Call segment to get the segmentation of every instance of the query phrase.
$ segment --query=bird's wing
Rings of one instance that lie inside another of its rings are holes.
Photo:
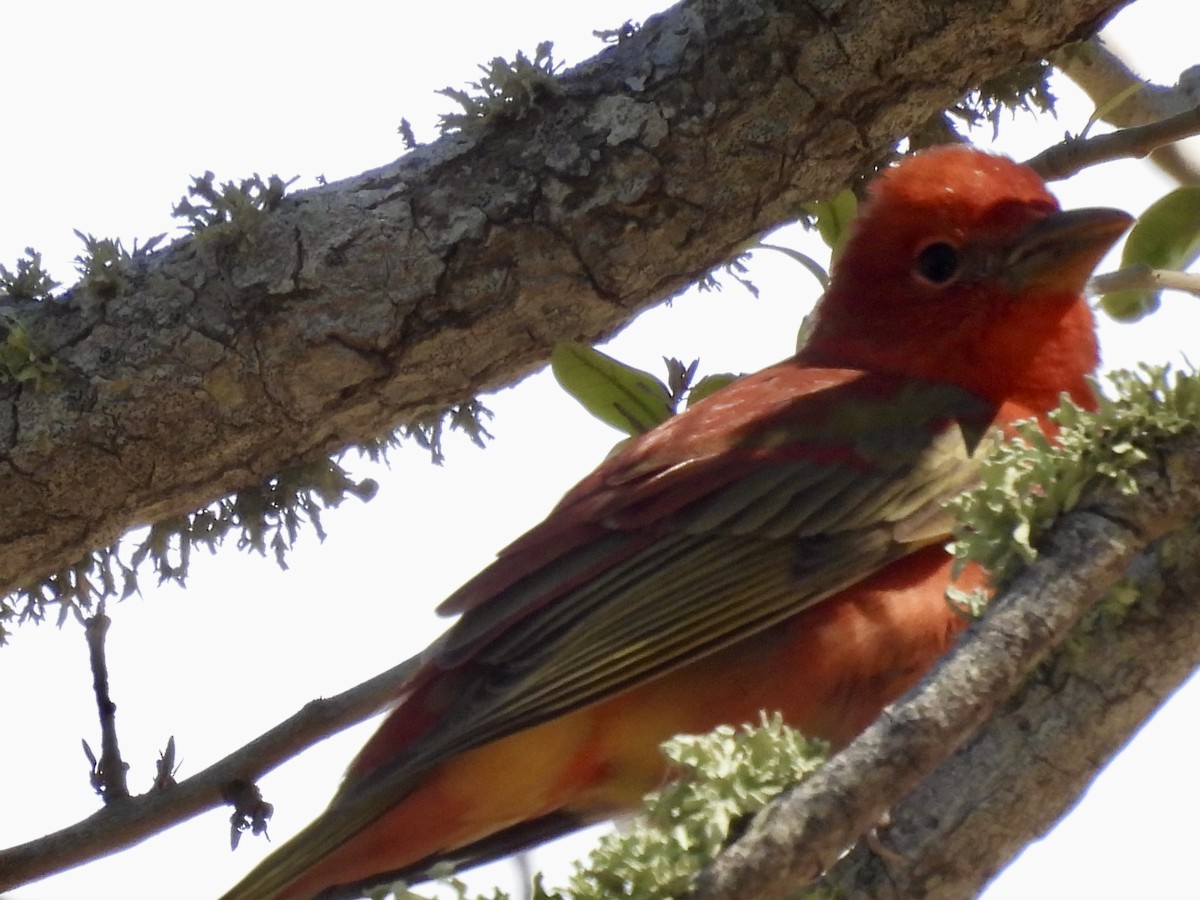
[[[736,383],[626,447],[570,492],[545,521],[502,552],[499,560],[453,595],[443,607],[463,614],[438,645],[423,677],[442,682],[435,710],[413,715],[423,723],[409,731],[402,754],[393,742],[385,765],[352,771],[342,794],[399,782],[446,757],[611,695],[781,621],[848,586],[914,549],[945,539],[952,521],[943,504],[975,480],[980,443],[995,412],[991,406],[954,387],[846,370],[812,369],[783,364]],[[371,760],[370,744],[360,759]]]
[[[328,810],[252,873],[227,898],[267,897],[399,803],[429,768],[458,753],[613,694],[776,623],[860,580],[909,551],[945,539],[951,522],[942,504],[975,480],[979,447],[996,410],[957,388],[847,370],[815,369],[783,364],[737,382],[628,445],[572,490],[544,521],[503,551],[497,561],[450,598],[443,609],[462,614],[431,654],[402,703],[362,751]]]

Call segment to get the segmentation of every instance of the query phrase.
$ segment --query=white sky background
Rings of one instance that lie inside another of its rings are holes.
[[[475,64],[553,39],[556,58],[578,63],[602,48],[590,31],[648,17],[662,0],[459,2],[438,4],[168,4],[113,2],[6,4],[1,12],[0,104],[5,124],[0,160],[0,262],[11,268],[26,245],[36,246],[59,281],[74,280],[72,259],[81,249],[71,229],[124,240],[178,232],[168,212],[194,176],[210,168],[222,179],[269,173],[335,180],[390,161],[404,152],[395,127],[407,116],[420,139],[433,139],[437,114],[453,107],[433,91],[475,79]],[[495,439],[485,452],[450,438],[444,469],[415,447],[394,455],[391,470],[355,463],[355,471],[381,481],[379,497],[365,505],[353,500],[324,516],[329,538],[322,546],[306,535],[286,571],[231,549],[194,558],[189,589],[152,588],[113,608],[108,657],[121,741],[135,792],[148,787],[157,753],[174,734],[185,778],[297,710],[307,700],[347,688],[421,649],[443,626],[431,608],[538,517],[605,454],[618,435],[584,414],[544,373],[490,399]],[[1180,897],[1194,893],[1195,803],[1200,787],[1191,749],[1200,691],[1184,688],[1133,742],[1052,836],[1027,851],[986,893],[990,900],[1052,895]],[[9,846],[77,821],[96,809],[79,740],[99,741],[86,649],[79,627],[23,627],[0,653],[0,717],[6,760],[0,775],[0,845]],[[662,355],[700,359],[703,371],[751,371],[787,355],[817,289],[808,275],[778,254],[760,253],[750,274],[763,293],[755,300],[735,285],[645,314],[610,345],[610,353],[659,373]],[[215,811],[116,856],[12,892],[14,900],[86,896],[199,900],[220,894],[270,848],[249,836],[230,854],[226,811]],[[325,805],[370,724],[331,739],[260,783],[276,810],[270,832],[278,845]],[[1198,13],[1185,23],[1178,0],[1139,0],[1111,30],[1145,73],[1166,84],[1192,63]],[[1105,365],[1200,356],[1200,302],[1169,294],[1160,313],[1139,326],[1103,325]],[[1168,186],[1143,164],[1123,162],[1055,188],[1066,206],[1114,205],[1139,213]],[[1023,158],[1083,127],[1091,106],[1061,79],[1059,120],[1004,122],[1001,149]],[[505,862],[471,880],[481,890],[514,872]],[[556,874],[564,870],[562,847],[550,847],[535,859]],[[782,240],[821,253],[812,237],[790,231]]]

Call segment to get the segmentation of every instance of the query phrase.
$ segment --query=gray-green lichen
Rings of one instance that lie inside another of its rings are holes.
[[[817,771],[829,755],[828,745],[804,737],[775,714],[764,718],[759,726],[722,726],[708,734],[676,737],[661,748],[677,779],[647,797],[643,811],[629,829],[606,836],[584,864],[578,866],[565,892],[535,890],[535,900],[664,900],[686,894],[692,878],[733,839],[750,818],[784,790]]]
[[[189,572],[193,549],[204,548],[212,552],[231,535],[239,549],[266,555],[270,552],[281,567],[286,568],[286,558],[304,528],[311,528],[321,540],[326,536],[321,521],[322,510],[335,507],[350,496],[369,501],[378,487],[372,479],[356,480],[333,459],[322,459],[290,468],[257,487],[227,496],[193,513],[154,523],[131,550],[120,542],[88,552],[79,561],[0,601],[0,644],[7,638],[7,623],[45,619],[51,607],[56,607],[59,625],[69,617],[91,611],[99,601],[112,597],[125,598],[138,589],[138,575],[147,564],[160,582],[174,581],[183,585]]]
[[[135,262],[147,258],[165,237],[163,233],[150,239],[140,247],[135,239],[133,251],[126,250],[119,239],[101,238],[76,230],[75,234],[84,243],[84,251],[75,257],[76,268],[80,276],[79,287],[89,290],[104,300],[115,297],[127,288],[132,277]]]
[[[58,369],[57,361],[44,353],[38,348],[16,313],[0,309],[0,383],[30,384],[37,390],[42,389]]]
[[[266,215],[278,208],[288,187],[297,180],[296,176],[286,182],[274,173],[264,181],[257,173],[238,182],[229,181],[216,185],[214,172],[206,171],[203,176],[194,178],[188,193],[173,208],[173,215],[185,221],[185,227],[203,241],[231,245],[251,237]]]
[[[538,44],[532,61],[521,51],[512,62],[497,56],[486,66],[478,66],[483,75],[479,80],[469,84],[469,90],[447,87],[437,92],[457,102],[462,112],[441,115],[439,125],[442,134],[489,124],[500,119],[522,119],[545,95],[557,93],[558,87],[555,77],[561,65],[553,60],[553,42],[546,41]]]
[[[1137,372],[1117,371],[1107,375],[1112,391],[1101,395],[1098,411],[1089,413],[1067,400],[1052,416],[1061,428],[1056,445],[1050,443],[1032,421],[1019,428],[1019,439],[1001,445],[983,466],[980,486],[953,501],[960,522],[952,546],[959,561],[976,560],[987,568],[995,585],[1002,586],[1023,566],[1037,557],[1037,542],[1057,518],[1077,504],[1085,488],[1099,479],[1109,480],[1125,493],[1138,490],[1130,469],[1149,458],[1157,442],[1200,429],[1200,376],[1195,372],[1172,372],[1169,368],[1145,366]]]
[[[680,736],[664,743],[661,749],[675,777],[665,787],[646,796],[643,811],[622,830],[605,836],[586,861],[579,862],[565,889],[546,889],[541,876],[535,877],[531,900],[666,900],[686,894],[693,876],[733,839],[750,818],[784,790],[806,778],[822,766],[830,753],[827,744],[807,739],[776,715],[763,717],[759,726],[720,727],[708,734]],[[401,885],[375,892],[372,897],[394,896],[400,900],[425,900]],[[464,900],[468,895],[463,883],[451,879],[449,883]],[[507,900],[507,896],[497,890],[489,900]]]
[[[436,410],[416,418],[402,426],[393,434],[369,444],[362,445],[360,449],[373,459],[386,458],[387,450],[396,447],[404,440],[411,440],[430,453],[431,461],[440,466],[445,460],[442,444],[443,435],[448,431],[460,431],[467,435],[474,444],[482,448],[491,436],[486,427],[485,421],[492,418],[492,412],[477,398],[442,410]]]
[[[0,263],[0,289],[8,301],[13,303],[42,301],[50,298],[54,289],[59,286],[59,282],[55,281],[42,266],[41,254],[32,247],[26,247],[24,256],[17,260],[15,271],[11,271]]]

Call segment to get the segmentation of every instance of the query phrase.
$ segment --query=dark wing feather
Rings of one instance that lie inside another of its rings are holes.
[[[439,684],[437,715],[377,768],[354,768],[327,813],[292,840],[263,878],[281,885],[299,872],[292,867],[331,851],[398,802],[425,770],[452,755],[598,700],[744,638],[836,593],[912,550],[945,539],[951,524],[942,504],[975,480],[979,445],[995,413],[991,406],[959,389],[852,371],[808,369],[787,363],[736,383],[627,446],[574,489],[544,521],[504,551],[496,563],[455,593],[442,608],[463,616],[434,648],[409,697]]]
[[[919,547],[944,539],[951,524],[942,504],[975,480],[978,444],[995,410],[959,389],[851,371],[802,369],[785,365],[733,385],[698,406],[626,448],[570,493],[545,522],[506,550],[498,562],[452,598],[449,606],[466,610],[435,650],[430,678],[464,673],[437,724],[410,745],[397,765],[350,780],[343,793],[389,794],[417,772],[441,759],[613,694],[790,617]]]

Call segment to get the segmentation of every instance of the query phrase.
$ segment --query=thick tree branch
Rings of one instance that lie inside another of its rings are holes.
[[[972,628],[968,640],[823,770],[771,806],[702,875],[694,897],[727,900],[792,896],[838,862],[823,884],[837,897],[954,898],[971,896],[1030,839],[1065,812],[1091,778],[1165,698],[1200,664],[1200,606],[1193,602],[1200,572],[1195,553],[1132,574],[1163,589],[1159,599],[1171,609],[1142,608],[1108,638],[1098,635],[1059,670],[1036,672],[1083,614],[1129,567],[1136,555],[1162,536],[1193,525],[1200,515],[1200,435],[1175,439],[1137,472],[1140,493],[1125,496],[1110,487],[1096,491],[1052,530],[1043,556],[1021,575]],[[839,863],[838,855],[877,825],[896,806],[886,842],[906,858],[904,864],[888,863],[861,846]]]
[[[1073,807],[1090,783],[1167,697],[1200,666],[1200,566],[1195,565],[1195,532],[1191,536],[1192,557],[1182,566],[1152,554],[1137,560],[1129,582],[1148,599],[1115,628],[1088,634],[1032,676],[998,715],[891,812],[885,843],[907,860],[899,866],[888,865],[860,844],[819,882],[835,895],[892,900],[946,900],[971,897],[1033,839],[1043,834]]]
[[[1033,5],[1015,0],[908,5],[874,0],[853,4],[783,0],[696,0],[678,5],[562,79],[560,89],[523,117],[476,133],[451,136],[358,178],[298,194],[240,239],[188,239],[138,265],[116,297],[80,287],[60,301],[8,309],[59,367],[54,388],[0,385],[0,592],[35,582],[138,524],[182,514],[294,464],[382,434],[402,421],[518,378],[544,359],[557,339],[596,339],[728,258],[749,239],[794,215],[802,201],[826,197],[888,151],[893,142],[980,80],[1091,32],[1123,0],[1081,0]]]

